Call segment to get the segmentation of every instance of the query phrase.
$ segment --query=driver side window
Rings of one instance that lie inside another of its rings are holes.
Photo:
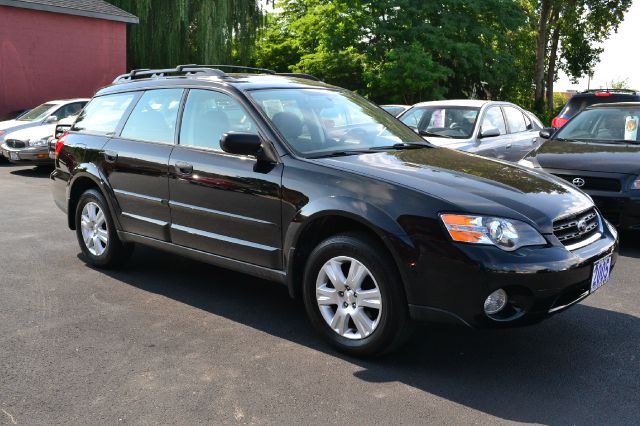
[[[238,101],[226,94],[210,90],[190,89],[184,109],[180,134],[180,145],[203,148],[221,152],[220,141],[224,134],[231,131],[254,133],[258,130],[255,124]]]
[[[490,128],[496,128],[500,131],[500,135],[506,134],[506,127],[503,115],[500,107],[490,107],[485,113],[484,118],[482,124],[481,130],[486,130]]]

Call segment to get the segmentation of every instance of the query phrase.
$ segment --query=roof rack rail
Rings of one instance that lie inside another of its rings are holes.
[[[275,75],[282,76],[286,76],[300,78],[306,79],[314,81],[321,81],[319,78],[310,74],[304,73],[275,73]]]
[[[145,68],[141,69],[135,69],[130,72],[118,76],[114,79],[113,84],[116,84],[130,81],[138,79],[172,76],[183,76],[196,74],[217,76],[222,77],[226,75],[223,71],[211,67],[188,64],[189,65],[180,65],[175,68],[155,69],[149,69]]]
[[[270,69],[254,67],[235,65],[216,64],[214,65],[193,65],[193,67],[198,68],[214,68],[218,69],[223,68],[235,69],[247,71],[253,71],[258,72],[275,75],[277,73]]]
[[[155,69],[141,68],[143,69],[135,69],[127,73],[120,75],[114,79],[113,84],[123,83],[138,79],[163,77],[172,76],[207,75],[221,77],[227,76],[220,68],[236,69],[246,71],[251,71],[273,75],[296,77],[316,81],[322,81],[316,77],[305,73],[278,73],[270,69],[235,65],[209,65],[185,64],[179,65],[175,68]]]
[[[589,89],[582,92],[580,93],[596,93],[600,92],[611,93],[630,93],[635,94],[639,91],[632,89],[618,89],[609,88],[605,89]]]

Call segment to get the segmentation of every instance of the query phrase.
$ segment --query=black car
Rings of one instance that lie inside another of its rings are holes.
[[[640,133],[638,129],[640,117],[640,102],[635,103],[596,104],[581,112],[554,134],[548,129],[541,132],[541,136],[549,139],[538,149],[529,154],[520,164],[541,168],[574,184],[592,197],[599,209],[610,222],[622,228],[640,230]]]
[[[568,101],[557,116],[552,121],[552,127],[556,128],[560,128],[581,111],[590,106],[595,104],[627,102],[640,102],[640,94],[633,90],[617,89],[598,89],[596,90],[589,90],[573,95]]]
[[[434,147],[385,111],[353,93],[309,79],[277,74],[226,73],[212,67],[182,66],[175,69],[131,71],[97,93],[56,147],[56,170],[51,174],[55,202],[68,215],[68,226],[75,230],[82,252],[91,266],[111,267],[126,259],[135,242],[286,284],[292,296],[302,296],[311,322],[338,349],[356,355],[379,353],[398,345],[409,334],[411,320],[451,321],[471,326],[490,327],[530,324],[577,303],[607,281],[616,259],[617,239],[616,230],[604,221],[588,196],[562,180],[518,165]]]

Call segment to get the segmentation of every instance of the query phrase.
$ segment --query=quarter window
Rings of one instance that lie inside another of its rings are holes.
[[[504,111],[509,125],[510,133],[517,133],[522,132],[527,130],[527,124],[524,116],[522,112],[515,108],[511,107],[504,107]]]
[[[504,118],[501,111],[500,107],[490,107],[486,112],[482,124],[482,130],[485,131],[490,128],[496,128],[499,130],[501,135],[506,134],[506,128]]]
[[[183,91],[182,89],[160,89],[146,91],[136,105],[128,119],[122,131],[121,138],[130,139],[171,144],[174,144],[177,115]]]
[[[224,134],[231,131],[256,133],[257,129],[256,125],[239,103],[230,96],[216,91],[194,89],[189,92],[184,110],[180,134],[180,145],[199,147],[219,151],[223,151],[220,147],[220,140]]]
[[[109,135],[113,134],[124,113],[127,109],[137,94],[132,93],[107,95],[94,98],[88,103],[76,121],[71,130],[96,134]]]

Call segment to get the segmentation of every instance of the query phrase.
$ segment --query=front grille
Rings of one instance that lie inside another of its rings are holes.
[[[585,182],[582,186],[577,186],[583,190],[591,190],[602,191],[619,192],[621,189],[621,184],[620,180],[613,178],[607,178],[587,176],[575,175],[555,175],[573,184],[574,179],[581,179]]]
[[[598,214],[594,207],[591,209],[566,217],[554,221],[553,226],[554,235],[566,246],[570,246],[578,244],[599,233],[599,219]]]
[[[12,139],[8,139],[5,141],[8,147],[13,148],[25,148],[26,146],[26,142],[20,140]]]

